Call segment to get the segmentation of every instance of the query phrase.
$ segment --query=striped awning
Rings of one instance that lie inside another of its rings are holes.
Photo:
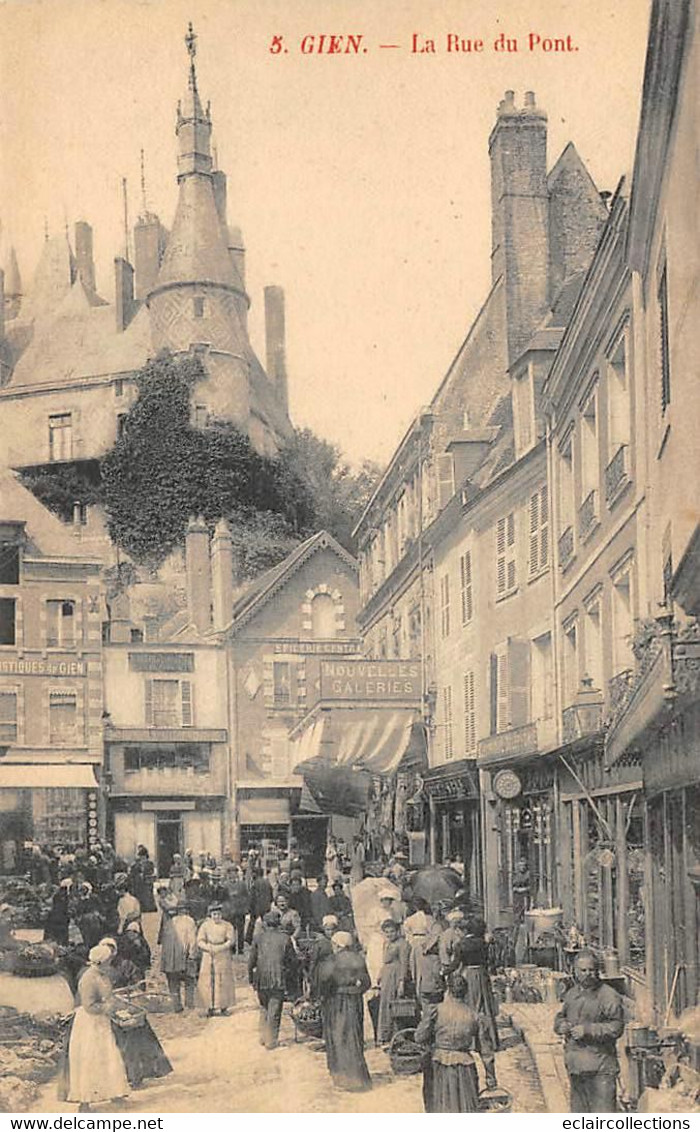
[[[346,712],[336,711],[333,723],[337,731],[337,742],[334,748],[337,765],[360,767],[374,774],[389,775],[397,771],[412,742],[415,714],[412,710],[382,711],[367,709]]]

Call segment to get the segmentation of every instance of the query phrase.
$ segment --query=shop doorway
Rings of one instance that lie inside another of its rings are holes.
[[[175,853],[183,853],[183,841],[182,820],[179,812],[166,812],[156,814],[156,851],[158,876],[165,879],[169,876]]]

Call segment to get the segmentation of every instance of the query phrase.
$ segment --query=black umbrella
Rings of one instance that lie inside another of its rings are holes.
[[[411,891],[414,901],[419,898],[428,902],[431,906],[441,900],[452,901],[458,891],[462,888],[464,883],[462,877],[454,870],[447,866],[430,866],[418,871],[411,880]]]

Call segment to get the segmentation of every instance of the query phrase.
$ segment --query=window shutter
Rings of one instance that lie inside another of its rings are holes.
[[[150,679],[145,679],[145,721],[147,726],[154,726],[153,705],[153,681]]]
[[[452,687],[448,685],[444,687],[443,693],[444,715],[444,751],[445,759],[448,760],[453,757],[453,729],[452,706]]]
[[[473,753],[476,748],[475,713],[475,699],[474,676],[473,670],[464,674],[464,741],[466,754]]]
[[[462,622],[464,626],[472,620],[473,610],[472,572],[471,559],[471,552],[467,551],[460,559],[461,580]]]
[[[489,689],[490,693],[490,732],[492,735],[497,733],[498,727],[498,711],[497,707],[498,699],[498,663],[496,654],[491,654],[490,659]]]
[[[454,464],[452,455],[448,453],[437,456],[437,463],[438,489],[438,503],[440,511],[448,503],[454,493]]]
[[[540,568],[544,568],[548,564],[549,554],[549,522],[548,499],[548,489],[546,483],[542,488],[540,494]]]
[[[506,592],[506,521],[507,519],[503,518],[498,521],[497,527],[496,544],[497,566],[497,592],[499,595]]]
[[[497,732],[507,731],[511,725],[510,715],[508,652],[497,653],[497,671],[496,675],[497,691]]]
[[[193,689],[191,681],[183,680],[180,684],[182,715],[182,727],[193,727]]]
[[[537,574],[540,567],[540,540],[539,536],[540,526],[540,493],[536,492],[530,497],[529,517],[530,515],[529,532],[529,570],[530,576]]]
[[[508,680],[509,714],[510,726],[514,728],[523,726],[530,721],[530,645],[529,641],[517,639],[510,639],[508,649]]]

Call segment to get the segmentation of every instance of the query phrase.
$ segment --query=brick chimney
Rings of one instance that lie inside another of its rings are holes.
[[[74,226],[75,254],[78,275],[87,291],[93,293],[95,292],[95,273],[93,253],[93,229],[86,221],[77,221]]]
[[[285,331],[285,305],[283,288],[275,285],[265,286],[264,293],[266,346],[266,367],[268,376],[277,389],[279,401],[286,411],[288,411],[288,386],[286,364]]]
[[[492,192],[492,280],[502,279],[505,290],[509,361],[513,361],[523,349],[547,309],[549,290],[549,252],[547,162],[547,115],[537,107],[534,92],[526,92],[522,108],[516,107],[514,91],[506,91],[497,113],[497,119],[489,140]]]
[[[165,247],[165,233],[159,218],[156,214],[148,212],[140,216],[133,229],[135,281],[135,298],[143,301],[155,285]]]
[[[226,520],[222,518],[216,525],[211,547],[211,563],[213,618],[213,627],[217,632],[222,630],[231,622],[233,599],[233,544],[230,530]]]
[[[133,316],[135,307],[134,290],[134,269],[128,261],[121,257],[116,257],[114,261],[115,265],[115,295],[116,325],[118,331],[124,331],[128,326]]]
[[[208,529],[205,520],[201,517],[190,517],[185,540],[185,555],[187,608],[190,621],[200,633],[205,633],[211,628],[211,579]]]

